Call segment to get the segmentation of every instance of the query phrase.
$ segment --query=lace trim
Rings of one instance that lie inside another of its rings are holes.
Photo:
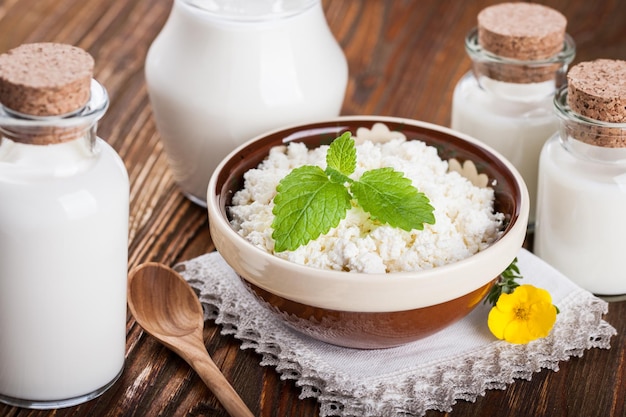
[[[362,379],[351,377],[318,360],[319,350],[325,348],[323,343],[296,333],[281,323],[270,313],[259,305],[234,273],[216,252],[180,264],[176,267],[196,290],[205,309],[205,318],[213,320],[222,327],[222,334],[231,335],[240,340],[242,349],[253,349],[262,356],[261,366],[274,366],[283,379],[292,379],[301,390],[300,398],[314,397],[320,404],[320,416],[363,417],[388,416],[422,416],[430,409],[449,412],[457,400],[474,401],[491,389],[503,389],[517,379],[530,380],[533,373],[546,369],[558,370],[560,361],[582,356],[585,350],[592,348],[609,349],[611,336],[616,335],[616,330],[601,318],[608,310],[608,304],[583,290],[575,290],[559,303],[561,313],[549,337],[524,345],[517,345],[496,341],[458,356],[395,373]]]

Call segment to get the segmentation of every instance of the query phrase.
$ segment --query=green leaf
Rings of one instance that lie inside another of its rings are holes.
[[[516,281],[524,278],[520,273],[519,267],[517,264],[518,261],[517,256],[502,273],[494,285],[485,299],[483,303],[489,303],[495,306],[499,298],[502,293],[511,294],[520,284]]]
[[[323,234],[327,233],[331,228],[336,227],[345,216],[347,211],[351,206],[351,196],[344,185],[330,181],[326,173],[320,167],[307,165],[295,169],[282,179],[277,187],[277,194],[274,199],[273,213],[275,217],[272,224],[273,232],[272,236],[275,241],[275,252],[281,252],[287,250],[294,250]]]
[[[348,177],[348,176],[337,170],[331,167],[327,167],[325,171],[326,174],[332,182],[343,185],[350,184],[354,181]]]
[[[326,156],[326,163],[329,168],[338,171],[346,176],[351,175],[354,171],[356,167],[356,148],[350,132],[345,132],[331,143]]]
[[[351,207],[353,198],[374,219],[408,231],[415,229],[422,230],[424,223],[434,224],[435,220],[432,207],[427,197],[412,186],[411,181],[391,168],[384,168],[365,172],[359,181],[354,181],[349,177],[356,169],[356,147],[350,132],[346,132],[331,143],[326,156],[326,170],[314,166],[305,166],[295,169],[278,183],[273,212],[275,217],[272,226],[276,252],[295,249],[317,238],[339,224]]]
[[[418,191],[412,184],[410,179],[404,177],[403,173],[396,171],[392,168],[387,167],[364,172],[360,179],[352,183],[350,189],[358,203],[365,211],[369,212],[373,219],[407,231],[415,229],[423,231],[424,223],[435,224],[434,210],[425,194]]]

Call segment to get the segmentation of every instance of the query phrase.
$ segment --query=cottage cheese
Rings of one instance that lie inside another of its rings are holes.
[[[372,273],[381,273],[423,270],[452,263],[468,257],[484,249],[500,236],[504,215],[493,210],[494,192],[490,187],[477,187],[457,172],[448,170],[448,162],[440,159],[435,148],[417,140],[407,140],[400,138],[383,143],[363,142],[357,146],[357,169],[351,177],[356,180],[367,170],[390,166],[412,180],[414,186],[430,199],[436,221],[434,225],[424,224],[424,230],[406,231],[371,221],[368,214],[358,207],[353,207],[336,228],[294,251],[273,252],[274,242],[272,238],[273,200],[278,182],[294,168],[304,165],[317,165],[325,170],[326,145],[309,151],[304,144],[294,143],[273,148],[266,159],[256,168],[248,171],[244,176],[244,187],[234,195],[230,212],[232,226],[239,234],[258,247],[277,256],[299,264],[325,269]]]

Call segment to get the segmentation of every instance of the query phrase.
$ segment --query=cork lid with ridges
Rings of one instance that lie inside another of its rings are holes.
[[[626,123],[626,61],[605,59],[599,59],[594,61],[580,63],[572,67],[567,75],[568,83],[568,103],[571,109],[579,114],[592,119],[614,123]]]
[[[519,2],[517,3],[503,3],[485,8],[478,15],[478,42],[486,50],[498,56],[520,60],[542,60],[552,57],[561,51],[564,43],[567,20],[563,14],[551,8],[537,4]]]
[[[94,60],[86,51],[74,46],[55,43],[33,43],[22,45],[0,55],[0,102],[7,108],[19,113],[36,116],[50,116],[67,114],[82,108],[88,101],[90,97],[90,89],[94,66]]]
[[[567,103],[572,111],[584,117],[605,123],[626,123],[626,61],[605,59],[599,59],[594,61],[580,63],[571,68],[568,74]],[[570,133],[577,139],[583,142],[597,146],[612,148],[626,148],[626,130],[622,127],[589,123],[578,123]]]

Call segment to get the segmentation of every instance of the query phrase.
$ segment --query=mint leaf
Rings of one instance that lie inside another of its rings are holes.
[[[423,223],[434,224],[435,219],[432,213],[434,209],[425,195],[412,186],[412,182],[401,173],[391,168],[381,168],[364,172],[359,181],[354,181],[350,188],[356,201],[365,211],[369,212],[372,218],[407,231],[414,229],[423,230]]]
[[[384,168],[364,172],[358,182],[349,177],[356,169],[356,147],[350,132],[346,132],[332,142],[326,156],[327,167],[324,171],[320,167],[307,165],[295,169],[279,182],[274,200],[273,213],[275,217],[272,224],[273,231],[272,236],[275,242],[274,251],[279,252],[296,249],[317,238],[339,224],[353,204],[353,199],[376,220],[409,231],[413,229],[422,230],[424,223],[434,224],[435,220],[432,207],[427,197],[412,186],[411,181],[392,168]]]
[[[326,160],[327,166],[331,171],[334,170],[338,171],[346,176],[348,176],[353,173],[356,167],[356,148],[350,132],[345,132],[331,143],[326,156]]]
[[[277,187],[277,194],[274,198],[274,204],[273,213],[275,217],[272,224],[273,232],[272,236],[275,241],[275,252],[281,252],[287,250],[294,250],[312,240],[316,239],[338,225],[341,219],[345,217],[347,211],[351,206],[351,196],[344,185],[330,181],[326,173],[320,168],[316,166],[303,166],[293,170],[281,180]]]

